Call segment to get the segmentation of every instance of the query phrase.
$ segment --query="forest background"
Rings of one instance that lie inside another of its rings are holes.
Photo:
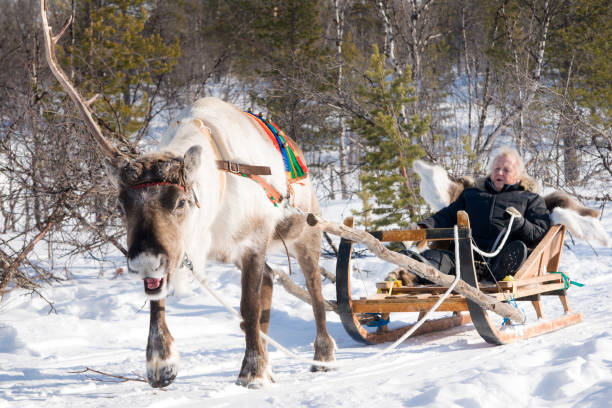
[[[172,116],[199,97],[212,95],[265,114],[296,140],[305,151],[320,199],[362,199],[363,209],[358,218],[362,226],[404,225],[427,212],[418,194],[418,179],[410,168],[416,157],[442,165],[452,175],[480,175],[487,171],[489,154],[501,144],[515,145],[527,162],[527,171],[547,187],[562,188],[580,198],[603,203],[610,200],[612,181],[612,4],[605,0],[363,0],[275,0],[175,0],[49,0],[49,20],[56,33],[71,15],[73,20],[57,49],[61,65],[86,99],[99,95],[91,106],[105,135],[126,152],[153,147]],[[126,252],[114,191],[105,176],[101,159],[75,109],[48,69],[44,55],[38,0],[0,0],[0,176],[0,295],[18,286],[37,292],[38,284],[61,279],[53,265],[56,247],[71,256],[84,253],[101,260],[109,250]],[[35,245],[47,245],[50,268],[28,257]]]

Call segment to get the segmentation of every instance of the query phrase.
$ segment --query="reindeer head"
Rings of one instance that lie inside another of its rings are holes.
[[[74,87],[57,61],[55,50],[57,42],[71,22],[70,19],[57,36],[53,36],[47,20],[45,0],[41,0],[41,17],[44,33],[46,57],[52,72],[74,103],[83,117],[94,141],[107,158],[105,162],[110,178],[119,191],[119,200],[127,227],[128,267],[131,272],[136,273],[144,280],[145,292],[151,299],[159,299],[165,297],[169,278],[182,260],[187,236],[192,228],[187,228],[197,202],[193,187],[193,177],[200,165],[202,149],[198,146],[191,147],[182,157],[167,153],[145,155],[137,159],[130,159],[123,154],[105,138],[90,110],[91,101],[85,101]]]
[[[150,154],[133,160],[120,156],[114,159],[106,159],[105,164],[112,183],[116,186],[119,192],[119,206],[126,224],[128,252],[127,257],[128,270],[143,279],[145,292],[150,299],[156,300],[166,296],[169,280],[182,261],[186,241],[189,237],[192,224],[191,217],[198,204],[193,187],[193,177],[200,165],[201,146],[192,146],[182,158],[169,153]]]

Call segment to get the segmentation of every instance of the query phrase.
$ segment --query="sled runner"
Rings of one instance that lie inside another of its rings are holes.
[[[471,300],[454,292],[446,298],[437,310],[441,312],[453,312],[451,316],[426,321],[414,334],[420,334],[447,329],[472,322],[482,338],[489,343],[499,345],[553,331],[582,321],[582,314],[572,312],[567,302],[567,290],[571,281],[558,271],[565,233],[564,225],[553,225],[516,273],[513,281],[502,281],[492,284],[479,284],[475,270],[469,221],[466,213],[461,210],[458,214],[460,266],[461,279],[481,292],[502,302],[531,302],[538,318],[535,322],[526,321],[518,330],[512,327],[497,328],[501,325],[492,321],[487,311]],[[412,325],[394,328],[389,327],[389,314],[401,312],[419,312],[421,318],[440,298],[446,288],[437,285],[397,286],[392,282],[382,282],[377,285],[379,293],[365,297],[353,299],[351,295],[350,268],[353,241],[342,238],[339,248],[336,272],[336,285],[338,309],[344,327],[354,340],[367,344],[374,344],[398,340]],[[369,233],[381,242],[433,240],[453,240],[453,229],[440,228],[439,229],[378,231]],[[558,296],[564,315],[549,320],[542,312],[541,296]],[[345,219],[345,225],[352,227],[352,218]]]

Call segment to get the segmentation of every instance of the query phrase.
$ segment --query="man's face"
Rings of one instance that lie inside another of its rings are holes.
[[[515,158],[510,156],[499,156],[494,159],[491,175],[491,179],[497,192],[501,190],[505,184],[516,184],[519,180],[519,175],[517,169],[517,162]]]

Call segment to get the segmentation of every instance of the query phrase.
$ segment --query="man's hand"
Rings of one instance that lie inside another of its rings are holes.
[[[522,214],[515,208],[511,206],[509,207],[507,207],[505,211],[509,214],[515,216],[515,218],[522,218]]]
[[[512,223],[511,229],[512,233],[518,230],[523,227],[525,220],[522,215],[516,208],[512,207],[507,207],[505,213],[505,217],[509,220],[511,216],[514,216],[514,219]]]

